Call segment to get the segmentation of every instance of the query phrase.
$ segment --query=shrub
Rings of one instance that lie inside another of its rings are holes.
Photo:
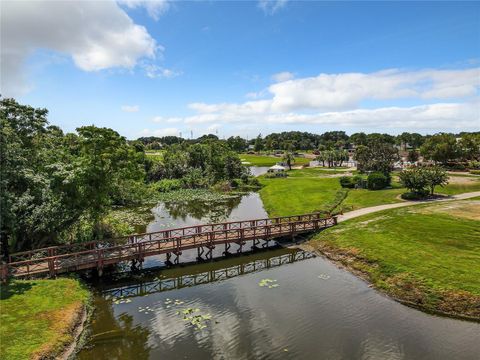
[[[418,192],[408,192],[401,194],[401,198],[405,200],[420,200],[425,199],[428,195],[428,191],[422,190],[424,191]]]
[[[469,161],[468,163],[468,167],[472,170],[480,170],[480,161],[478,161],[472,160],[474,161]]]
[[[161,180],[156,182],[154,186],[157,191],[160,192],[167,192],[181,189],[183,186],[182,181],[179,179],[163,179]]]
[[[240,178],[241,178],[241,180],[244,184],[248,184],[249,182],[249,175],[247,173],[243,173]]]
[[[239,184],[239,180],[235,179],[231,179],[233,180],[230,180],[230,187],[234,189],[238,188]]]
[[[339,181],[342,188],[354,188],[355,186],[355,181],[353,177],[351,176],[343,176],[339,178]]]
[[[369,173],[367,180],[367,185],[369,190],[378,190],[383,189],[389,185],[389,181],[388,177],[383,174],[384,173],[375,172],[370,174]]]
[[[250,178],[248,182],[251,186],[260,187],[261,185],[260,181],[255,177],[251,177],[253,178]]]
[[[357,175],[353,176],[353,181],[356,188],[367,188],[367,182],[365,178],[360,175]]]
[[[472,174],[476,175],[480,175],[480,170],[470,170],[469,173]]]

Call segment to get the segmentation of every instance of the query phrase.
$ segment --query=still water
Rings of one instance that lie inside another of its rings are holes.
[[[94,284],[96,310],[91,328],[91,336],[86,346],[78,355],[79,359],[337,359],[480,359],[480,324],[432,316],[404,306],[378,293],[361,280],[324,259],[299,250],[272,247],[255,253],[193,265],[164,269],[153,268],[133,276],[118,274]],[[246,219],[266,216],[257,193],[234,201],[212,206],[213,213],[208,211],[209,206],[174,208],[162,204],[152,210],[156,218],[148,227],[149,231],[168,227],[195,224],[213,219]],[[151,260],[146,266],[163,265],[164,257]],[[185,261],[194,260],[195,254],[182,254]]]

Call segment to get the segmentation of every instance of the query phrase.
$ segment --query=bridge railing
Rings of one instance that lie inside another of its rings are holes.
[[[189,226],[180,228],[168,229],[155,232],[135,234],[128,236],[110,239],[105,239],[81,243],[62,245],[28,251],[14,253],[9,256],[9,263],[27,260],[32,260],[51,256],[104,248],[127,244],[180,237],[233,229],[244,229],[277,224],[280,224],[324,219],[321,213],[310,213],[310,214],[247,220]]]
[[[179,253],[183,250],[204,246],[213,246],[224,243],[237,242],[261,238],[266,239],[319,229],[332,226],[336,224],[335,218],[324,218],[286,223],[280,222],[274,224],[245,228],[216,230],[209,232],[196,233],[189,235],[164,238],[92,249],[66,254],[55,254],[50,247],[47,252],[48,256],[9,263],[2,266],[2,280],[10,274],[20,277],[35,275],[43,273],[49,273],[51,277],[62,272],[74,271],[91,268],[102,268],[106,265],[113,264],[123,261],[135,259],[142,259],[146,257],[163,253]]]

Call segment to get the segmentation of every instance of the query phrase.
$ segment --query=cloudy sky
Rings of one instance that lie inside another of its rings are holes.
[[[283,0],[269,1],[156,1],[152,0],[46,1],[1,1],[1,94],[31,105],[50,109],[50,122],[69,132],[82,125],[108,126],[130,138],[148,135],[179,135],[196,137],[206,133],[217,133],[220,137],[238,135],[251,137],[276,131],[302,130],[319,133],[332,130],[398,133],[404,131],[431,133],[442,131],[480,130],[480,2],[299,2]]]

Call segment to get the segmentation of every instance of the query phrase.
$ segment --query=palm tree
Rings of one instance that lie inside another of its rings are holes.
[[[296,162],[295,161],[295,158],[292,152],[288,151],[286,151],[282,159],[287,165],[289,168],[290,171],[292,167],[292,163]]]

